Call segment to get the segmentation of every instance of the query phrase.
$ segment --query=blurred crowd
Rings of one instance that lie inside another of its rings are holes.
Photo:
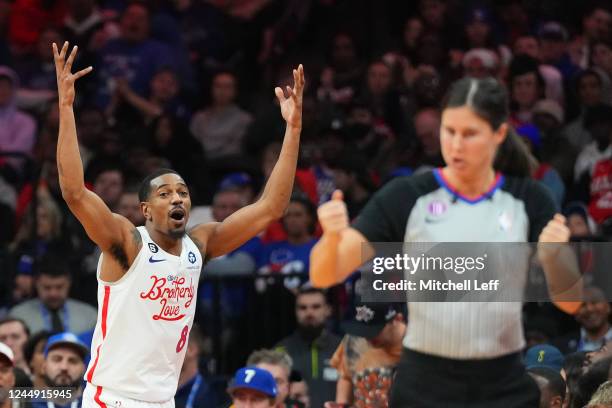
[[[193,203],[192,222],[220,221],[256,199],[279,154],[285,127],[272,89],[292,83],[291,69],[302,62],[306,75],[300,157],[293,196],[284,218],[231,254],[206,264],[198,296],[199,339],[196,343],[196,369],[230,376],[256,347],[271,347],[298,327],[296,336],[310,346],[316,341],[332,355],[340,340],[321,341],[321,331],[304,329],[293,312],[295,296],[308,281],[309,253],[320,234],[315,207],[329,199],[334,188],[342,189],[352,219],[376,190],[392,178],[423,172],[443,165],[439,144],[440,104],[450,83],[465,76],[498,78],[506,84],[511,100],[511,123],[533,153],[532,177],[548,187],[577,241],[609,241],[612,236],[612,8],[609,3],[573,0],[501,1],[283,0],[0,0],[0,313],[23,322],[24,339],[42,332],[79,334],[85,345],[96,318],[96,271],[99,253],[60,197],[55,156],[59,123],[52,44],[67,41],[80,47],[74,69],[94,66],[93,72],[77,82],[76,120],[86,183],[113,210],[140,226],[144,223],[137,194],[139,181],[158,167],[174,168],[188,181]],[[594,351],[612,339],[607,302],[595,293],[575,319],[560,314],[549,305],[526,305],[525,319],[529,345],[573,337],[560,348],[562,353]],[[324,326],[331,333],[344,333],[339,321],[353,316],[355,287],[354,280],[327,293],[332,305]],[[311,389],[313,378],[334,383],[329,394],[311,393],[317,402],[335,400],[336,370],[293,355]],[[15,362],[31,380],[37,378],[19,346],[14,348]]]

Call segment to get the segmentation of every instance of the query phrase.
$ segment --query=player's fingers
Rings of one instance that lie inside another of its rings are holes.
[[[297,87],[299,83],[299,78],[298,71],[295,69],[294,68],[292,72],[294,81],[294,86],[296,86]]]
[[[276,87],[275,90],[275,94],[277,98],[281,103],[286,99],[282,89],[280,87]]]
[[[67,41],[65,41],[60,52],[59,57],[62,62],[63,62],[66,55],[68,49],[68,45],[69,45]]]
[[[68,58],[64,67],[64,72],[69,73],[71,72],[72,65],[76,56],[77,51],[79,47],[75,45],[70,53]]]
[[[561,214],[557,213],[554,217],[553,220],[555,220],[561,223],[565,224],[567,220],[566,221],[566,217]]]
[[[86,68],[79,71],[73,75],[75,80],[80,78],[86,75],[92,71],[94,67],[90,66]]]
[[[343,194],[342,190],[338,189],[337,189],[333,192],[332,196],[332,200],[337,200],[342,201],[343,199]]]

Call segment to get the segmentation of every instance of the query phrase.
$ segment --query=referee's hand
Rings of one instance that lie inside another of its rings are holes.
[[[569,242],[571,233],[566,224],[566,218],[560,214],[555,214],[554,218],[550,220],[546,226],[543,229],[539,237],[538,244],[538,256],[541,262],[546,261],[558,255],[558,254],[562,246],[560,244]]]
[[[345,203],[343,200],[343,194],[341,190],[335,190],[331,200],[318,207],[318,218],[324,233],[338,233],[349,227],[349,221],[347,208]]]

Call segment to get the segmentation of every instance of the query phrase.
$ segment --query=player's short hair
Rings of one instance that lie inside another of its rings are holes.
[[[21,324],[22,327],[28,337],[30,336],[30,330],[25,321],[19,318],[14,317],[10,316],[8,316],[1,319],[0,320],[0,326],[7,324],[16,322]]]
[[[247,361],[247,366],[255,366],[262,363],[266,364],[283,366],[286,369],[288,374],[290,374],[293,366],[293,362],[290,356],[282,350],[261,349],[253,352],[249,357]]]
[[[175,174],[179,176],[181,175],[174,170],[166,168],[161,168],[151,173],[143,179],[140,185],[138,193],[139,199],[142,202],[147,201],[151,191],[151,181],[156,178],[163,175],[168,174]]]

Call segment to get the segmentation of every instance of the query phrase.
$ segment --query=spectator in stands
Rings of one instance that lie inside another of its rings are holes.
[[[13,317],[22,319],[27,325],[31,332],[46,330],[53,332],[59,332],[69,330],[74,333],[81,333],[92,329],[95,325],[97,317],[96,309],[84,303],[68,298],[71,282],[70,270],[65,262],[59,255],[47,254],[41,257],[35,266],[36,274],[35,284],[39,298],[30,300],[16,306],[8,314]]]
[[[612,340],[612,329],[609,322],[610,312],[610,306],[602,290],[594,287],[584,289],[584,301],[576,316],[576,320],[580,325],[580,330],[561,337],[555,341],[555,345],[565,354],[572,353],[578,351],[591,351],[599,349],[608,341]]]
[[[587,70],[580,73],[576,79],[576,90],[579,113],[578,117],[567,125],[564,132],[572,145],[580,150],[593,141],[593,137],[586,128],[585,118],[590,109],[600,105],[603,101],[603,83],[601,77],[594,70]]]
[[[252,119],[251,115],[240,108],[236,103],[238,89],[237,78],[230,72],[224,71],[216,74],[212,79],[211,100],[210,106],[196,113],[191,121],[190,128],[193,135],[201,144],[209,160],[221,160],[233,155],[238,155],[241,151],[243,137]]]
[[[68,42],[79,46],[79,54],[76,59],[76,66],[85,67],[93,64],[95,56],[95,52],[101,48],[109,39],[119,36],[119,28],[113,23],[105,19],[95,0],[69,0],[69,4],[68,13],[65,18],[62,29],[65,37]]]
[[[572,61],[568,52],[568,45],[569,35],[567,29],[559,23],[554,21],[543,24],[539,29],[537,33],[540,46],[540,59],[543,64],[548,64],[558,69],[565,81],[569,81],[579,70],[579,66]]]
[[[14,363],[14,358],[12,350],[5,344],[0,342],[0,408],[13,408],[13,401],[9,397],[9,390],[15,386],[15,376],[13,371]]]
[[[583,185],[581,189],[582,196],[577,197],[584,201],[588,201],[588,193],[585,191],[590,183],[595,166],[599,161],[612,157],[612,145],[611,141],[612,135],[612,106],[601,104],[588,109],[584,118],[584,126],[592,137],[593,141],[588,144],[586,144],[576,159],[574,173],[575,181]]]
[[[388,303],[361,303],[356,305],[353,320],[344,323],[342,327],[347,334],[333,356],[331,364],[338,369],[339,375],[335,402],[358,408],[368,408],[373,406],[388,407],[388,394],[392,384],[394,368],[399,362],[402,349],[402,341],[406,332],[407,328],[403,315],[397,312],[393,305]]]
[[[612,42],[604,40],[600,40],[592,43],[592,60],[593,70],[599,74],[602,80],[603,87],[603,102],[609,105],[612,105]]]
[[[44,350],[45,359],[44,364],[44,375],[47,386],[52,388],[59,387],[67,388],[71,390],[71,395],[70,402],[76,401],[76,407],[81,407],[81,395],[83,391],[83,377],[86,369],[85,360],[89,354],[88,348],[73,333],[67,332],[64,332],[50,336]],[[48,407],[47,401],[43,402],[35,403],[33,408],[41,408]],[[65,403],[67,398],[59,398],[59,400]]]
[[[134,185],[130,185],[123,190],[118,201],[117,213],[125,217],[136,226],[141,226],[145,224],[145,219],[140,207],[140,201],[138,197],[138,187]]]
[[[79,137],[79,149],[84,167],[86,168],[90,161],[95,155],[101,143],[102,143],[103,135],[106,129],[106,124],[104,114],[100,109],[90,106],[81,109],[76,116],[77,125],[77,129]]]
[[[540,390],[540,403],[539,408],[562,408],[564,403],[566,392],[566,385],[563,379],[559,373],[548,368],[542,367],[527,368],[528,374],[535,380]]]
[[[191,134],[183,119],[167,113],[163,113],[154,120],[149,127],[150,151],[154,154],[169,160],[171,168],[178,172],[190,181],[192,200],[195,204],[209,204],[212,197],[211,178],[204,152],[200,144]]]
[[[125,79],[132,90],[139,95],[144,97],[154,74],[164,67],[176,67],[171,50],[164,44],[150,38],[150,11],[145,2],[132,2],[123,12],[120,23],[121,33],[120,37],[109,41],[100,51],[100,59],[96,65],[99,69],[97,73],[99,81],[97,91],[97,103],[99,107],[106,108],[117,89],[117,80]]]
[[[608,8],[600,4],[594,4],[589,7],[584,14],[582,20],[582,35],[576,37],[572,43],[572,58],[574,62],[585,70],[589,65],[591,48],[590,47],[593,42],[609,38],[612,22],[612,14]]]
[[[608,357],[591,364],[584,373],[578,380],[578,386],[575,394],[571,395],[572,399],[570,403],[570,407],[575,408],[581,408],[587,405],[599,386],[601,384],[607,381],[610,367],[612,361],[612,357]]]
[[[295,402],[289,399],[289,379],[293,363],[291,357],[285,353],[281,351],[263,349],[252,352],[247,361],[247,366],[255,366],[260,369],[268,371],[273,377],[276,383],[277,394],[274,408],[294,408],[301,407],[301,404]]]
[[[532,123],[533,109],[538,100],[543,99],[545,88],[545,83],[540,73],[538,61],[533,58],[526,55],[519,55],[514,58],[511,63],[509,69],[509,76],[508,80],[511,98],[511,121],[514,126],[519,126],[523,124]]]
[[[299,371],[293,370],[290,377],[289,395],[289,399],[302,403],[304,408],[310,408],[311,406],[308,385]]]
[[[106,162],[108,163],[101,162],[100,167],[96,169],[94,165],[91,172],[95,174],[92,179],[93,183],[93,190],[104,202],[112,211],[116,211],[124,186],[125,180],[124,171],[120,163]]]
[[[492,50],[481,48],[474,48],[466,52],[462,60],[462,64],[464,71],[464,75],[473,78],[480,79],[490,77],[497,77],[499,70],[500,64],[498,56]]]
[[[374,188],[373,184],[367,170],[367,160],[359,154],[347,151],[337,160],[330,164],[334,175],[334,185],[344,193],[344,199],[346,203],[350,219],[354,219],[360,212],[366,204],[369,199]]]
[[[5,66],[0,66],[0,153],[16,153],[30,156],[35,143],[36,131],[36,124],[33,118],[29,115],[17,109],[16,104],[16,93],[19,86],[19,80],[17,74],[11,69]],[[0,173],[10,182],[16,182],[24,164],[23,159],[13,158],[0,158]]]
[[[600,385],[597,390],[593,395],[587,407],[588,408],[606,408],[612,406],[612,381],[608,380]]]
[[[571,233],[571,237],[577,239],[582,239],[591,237],[595,235],[592,226],[592,221],[589,216],[587,208],[582,202],[569,202],[563,210],[563,215],[566,217],[567,223]]]
[[[248,366],[237,371],[227,390],[232,399],[232,404],[230,408],[271,408],[280,406],[276,403],[279,393],[278,388],[274,378],[271,373],[264,369]]]
[[[499,44],[496,38],[493,29],[493,19],[490,10],[484,7],[476,7],[469,10],[465,19],[464,32],[466,49],[483,49],[491,51],[498,56],[498,61],[496,65],[501,66],[506,66],[511,58],[511,52],[507,46],[503,44]]]
[[[304,274],[304,278],[308,274],[310,262],[310,252],[317,241],[314,235],[316,227],[316,209],[310,200],[296,196],[291,199],[288,207],[282,219],[282,223],[287,235],[287,240],[265,244],[263,249],[261,261],[262,265],[259,269],[259,273],[295,273]]]
[[[13,48],[13,53],[19,55],[28,54],[35,46],[44,27],[61,25],[66,12],[66,1],[64,0],[49,2],[42,0],[16,0],[11,4],[10,22],[8,31],[8,35]]]
[[[418,171],[424,171],[436,167],[442,166],[443,162],[441,153],[439,132],[441,115],[439,110],[435,108],[425,108],[418,111],[414,118],[415,129],[417,137],[420,143],[419,155],[420,159]]]
[[[538,345],[531,347],[525,352],[524,363],[527,369],[538,368],[546,368],[558,373],[561,373],[565,360],[563,355],[560,350],[553,346],[548,344],[538,344]]]
[[[27,375],[31,374],[27,362],[24,357],[23,348],[30,335],[30,331],[22,319],[8,317],[0,320],[0,341],[10,347],[13,352],[13,365]]]
[[[200,360],[206,348],[205,340],[198,326],[194,325],[191,329],[184,361],[179,378],[178,387],[174,400],[176,408],[211,407],[218,407],[221,402],[218,392],[208,378],[205,377],[200,370]]]
[[[30,336],[30,337],[23,347],[24,358],[31,372],[32,386],[38,389],[46,388],[46,384],[44,374],[44,362],[45,360],[44,351],[47,341],[50,336],[50,333],[46,331],[40,331]]]
[[[338,375],[336,369],[330,366],[329,362],[340,342],[340,338],[328,331],[327,327],[331,312],[325,293],[321,289],[309,288],[303,288],[298,291],[295,308],[297,327],[294,333],[280,341],[276,347],[287,353],[293,361],[293,368],[299,371],[308,385],[310,401],[313,407],[320,407],[326,402],[335,397],[336,383]]]

